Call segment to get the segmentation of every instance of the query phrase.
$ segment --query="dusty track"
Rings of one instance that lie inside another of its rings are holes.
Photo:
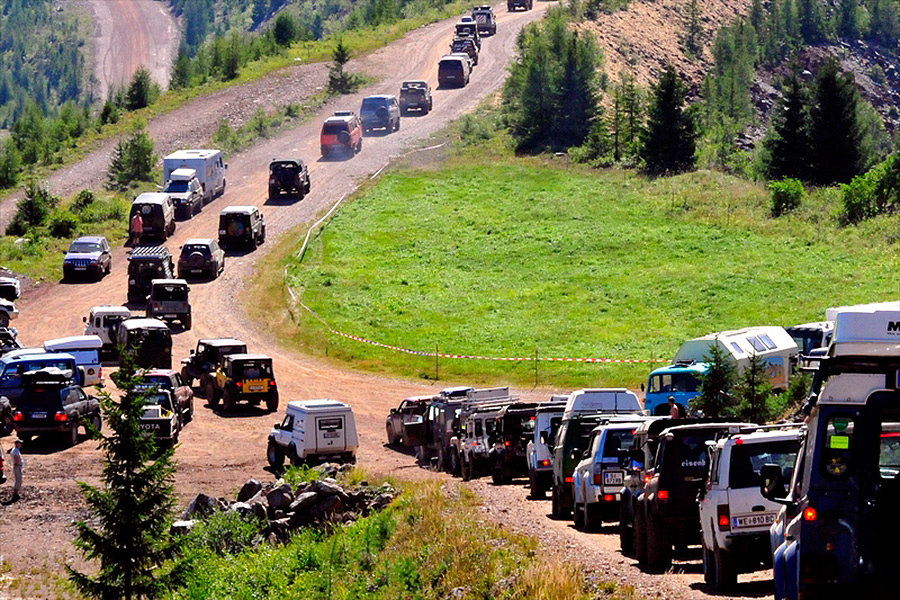
[[[174,251],[186,238],[215,236],[219,209],[230,204],[262,205],[268,223],[269,241],[254,253],[229,257],[224,275],[213,283],[193,284],[194,330],[175,335],[173,354],[175,361],[187,355],[197,338],[236,335],[253,349],[271,354],[274,359],[282,400],[329,397],[353,404],[362,441],[358,462],[367,469],[406,478],[447,477],[417,468],[410,456],[384,446],[383,416],[405,395],[428,393],[455,382],[441,382],[433,387],[336,368],[277,347],[266,330],[247,319],[242,305],[244,284],[254,272],[259,258],[269,251],[275,238],[308,222],[388,162],[471,108],[501,86],[520,26],[539,17],[549,4],[539,3],[532,12],[510,14],[500,5],[498,35],[487,39],[468,88],[435,91],[434,110],[429,116],[404,118],[399,133],[365,138],[362,153],[348,160],[320,160],[317,135],[322,118],[337,108],[357,108],[363,95],[396,91],[403,79],[426,79],[436,84],[436,61],[450,42],[452,20],[424,27],[357,63],[357,68],[385,78],[359,94],[336,99],[313,120],[230,159],[227,192],[191,221],[179,223],[175,238],[167,244]],[[93,442],[64,450],[49,443],[37,442],[26,447],[26,500],[2,509],[0,528],[4,558],[15,565],[32,565],[74,556],[70,544],[72,520],[85,516],[74,480],[97,482],[100,457]],[[248,407],[228,416],[217,414],[199,400],[195,419],[185,430],[176,457],[179,466],[176,484],[182,503],[198,491],[221,495],[232,492],[248,477],[270,478],[265,469],[265,437],[276,417]],[[584,535],[573,531],[566,523],[547,520],[547,502],[528,502],[521,486],[495,487],[480,481],[469,484],[487,498],[492,516],[561,550],[568,559],[591,563],[600,578],[623,578],[650,593],[659,590],[663,597],[704,598],[696,562],[675,576],[646,575],[635,569],[632,561],[617,554],[615,538],[607,534]],[[124,249],[115,255],[113,273],[100,283],[73,285],[51,284],[32,289],[21,301],[18,325],[23,341],[34,344],[48,338],[81,332],[81,318],[93,304],[124,302],[126,293]],[[300,203],[265,204],[266,166],[273,156],[298,155],[310,164],[313,192]],[[750,597],[762,595],[754,583],[739,592]],[[23,540],[22,544],[8,544],[5,540]]]
[[[97,83],[94,92],[95,99],[104,100],[111,86],[120,87],[128,81],[142,64],[150,71],[153,80],[165,88],[168,83],[171,66],[174,61],[178,44],[178,30],[176,22],[163,2],[156,0],[87,0],[96,22],[94,61],[94,74]]]

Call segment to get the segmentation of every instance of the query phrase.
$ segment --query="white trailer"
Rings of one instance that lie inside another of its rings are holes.
[[[286,457],[294,464],[336,461],[337,462],[355,463],[357,450],[359,445],[352,408],[348,405],[334,400],[320,399],[316,400],[294,401],[288,402],[285,417],[281,423],[276,423],[268,436],[267,459],[270,465],[274,467],[282,466]]]
[[[190,169],[194,170],[203,190],[204,198],[204,204],[209,202],[214,198],[224,193],[226,185],[225,171],[228,165],[224,163],[221,151],[212,149],[190,149],[177,151],[163,158],[163,184],[171,180],[173,171],[180,169]]]

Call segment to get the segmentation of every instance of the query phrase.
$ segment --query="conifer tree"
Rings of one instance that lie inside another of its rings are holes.
[[[807,107],[808,99],[806,91],[795,69],[786,83],[783,97],[776,106],[764,145],[767,152],[766,175],[770,179],[794,178],[803,180],[809,174],[809,164],[810,144]]]
[[[742,420],[749,423],[764,424],[772,418],[770,403],[772,399],[772,390],[767,378],[765,362],[754,352],[749,358],[748,364],[739,378],[735,390],[737,405],[737,415]]]
[[[344,71],[346,63],[350,60],[351,56],[349,47],[339,38],[335,47],[332,53],[332,63],[329,69],[329,74],[328,87],[330,92],[340,94],[345,94],[352,93],[358,87],[359,83],[358,78]]]
[[[731,415],[734,409],[732,391],[735,384],[735,366],[719,343],[720,339],[716,338],[704,360],[708,367],[706,373],[700,377],[701,383],[701,393],[690,402],[692,410],[700,411],[705,417],[723,417]]]
[[[861,133],[857,115],[859,95],[851,74],[843,75],[835,59],[830,58],[819,68],[814,85],[810,120],[812,159],[811,181],[822,184],[846,183],[861,172],[864,162],[861,150]]]
[[[642,138],[641,157],[644,161],[647,171],[653,174],[688,171],[694,167],[695,161],[696,126],[692,114],[684,109],[685,99],[685,88],[671,65],[667,65],[657,83],[653,86],[646,129]]]
[[[149,70],[145,67],[142,64],[132,78],[127,90],[125,100],[125,107],[129,110],[137,110],[148,106],[155,100],[158,95],[158,88],[152,81]]]
[[[67,566],[69,577],[77,590],[85,597],[100,600],[130,600],[159,598],[164,591],[168,575],[167,569],[161,567],[174,553],[174,544],[169,534],[170,520],[175,505],[173,448],[158,453],[154,438],[146,436],[139,426],[146,393],[138,388],[133,357],[124,353],[119,371],[112,377],[123,393],[120,401],[115,401],[107,391],[100,394],[101,409],[110,434],[93,433],[99,438],[103,457],[102,485],[97,487],[79,483],[96,526],[81,522],[77,523],[76,546],[89,561],[98,561],[99,570],[92,574],[84,573]]]

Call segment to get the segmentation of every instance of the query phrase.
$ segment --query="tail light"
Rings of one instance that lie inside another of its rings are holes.
[[[473,447],[477,447],[477,442],[475,441],[473,441],[472,444]]]
[[[99,368],[98,366],[98,377],[102,379],[103,375],[102,368],[102,364]]]
[[[541,466],[545,467],[550,466],[551,462],[549,459],[544,459],[540,461]]]
[[[269,385],[270,387],[274,387],[276,384],[275,380],[274,379],[270,379],[269,381]]]
[[[504,446],[507,447],[509,447],[510,443],[508,440],[505,440],[504,442]]]
[[[651,480],[652,476],[652,475],[648,473],[649,474],[645,474],[643,478],[643,483],[647,483]]]
[[[603,485],[602,476],[602,468],[600,464],[593,464],[593,481],[594,485]]]
[[[815,521],[817,518],[817,512],[815,508],[809,506],[804,509],[802,514],[804,521]]]
[[[657,499],[661,501],[667,501],[669,496],[668,491],[666,490],[658,490],[657,495]]]
[[[730,531],[730,520],[729,505],[717,505],[717,520],[720,531]]]
[[[603,502],[613,502],[615,498],[613,494],[604,494],[602,498]]]
[[[573,477],[569,476],[570,477],[565,477],[564,480],[565,483],[572,483],[573,481]]]
[[[242,382],[240,381],[236,381],[238,382],[235,382],[236,387],[241,388],[242,386]]]
[[[59,422],[65,422],[69,419],[68,418],[67,414],[64,412],[56,412],[54,416],[54,421]]]
[[[23,413],[19,411],[15,411],[13,414],[13,421],[16,422],[20,422],[24,420],[24,416]]]

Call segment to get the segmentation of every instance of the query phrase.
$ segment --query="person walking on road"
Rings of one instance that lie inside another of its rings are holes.
[[[11,458],[14,479],[13,488],[13,493],[10,502],[17,502],[20,498],[19,494],[22,486],[24,462],[20,450],[22,446],[22,440],[16,439],[14,443],[14,447],[9,451]]]
[[[131,238],[129,239],[133,247],[139,244],[143,231],[143,221],[140,212],[136,212],[131,220],[130,227]]]

